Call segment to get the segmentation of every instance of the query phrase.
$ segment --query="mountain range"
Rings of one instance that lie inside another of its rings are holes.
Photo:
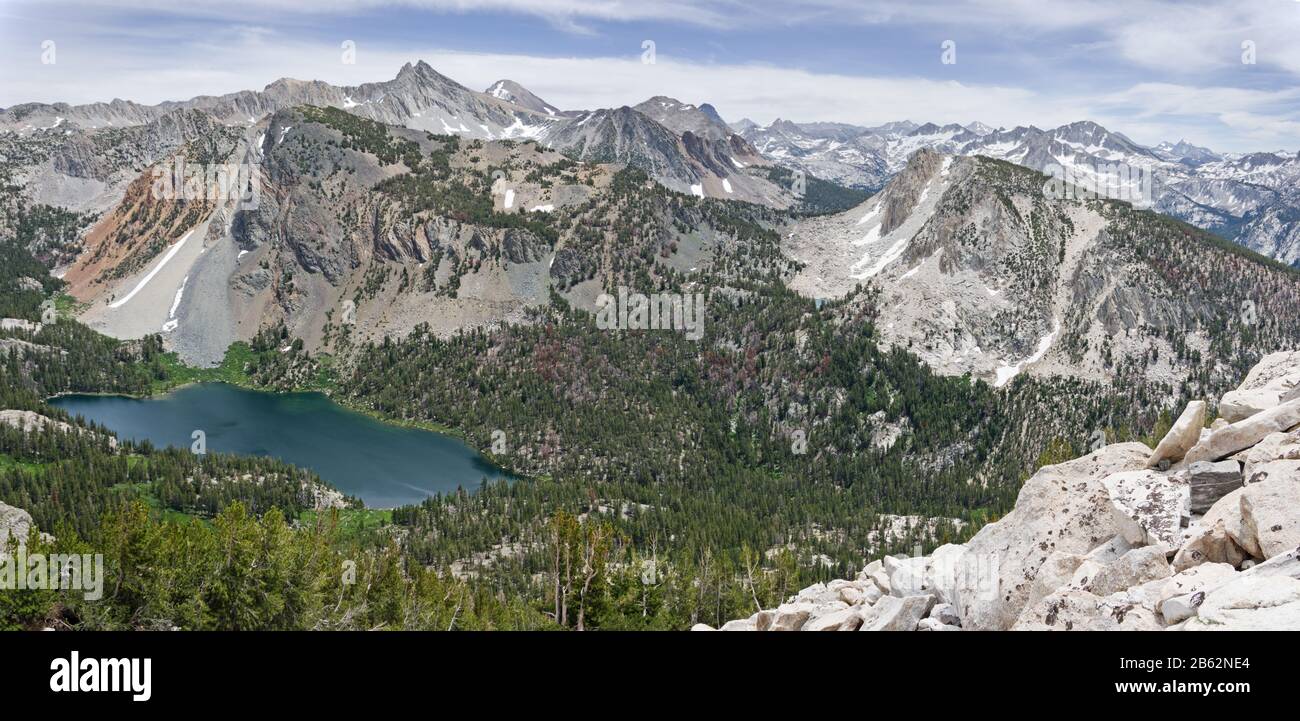
[[[714,107],[657,96],[632,107],[562,111],[511,80],[498,80],[481,93],[462,86],[421,61],[404,66],[393,80],[346,87],[283,78],[262,89],[147,106],[124,100],[75,106],[60,104],[20,104],[0,112],[0,127],[22,135],[74,135],[100,129],[147,125],[179,110],[198,109],[229,127],[252,127],[273,111],[305,104],[339,108],[379,122],[465,138],[489,140],[534,140],[579,159],[594,162],[625,162],[643,168],[666,187],[703,196],[744,200],[786,209],[799,203],[788,182],[774,182],[773,165],[798,170],[811,177],[868,192],[878,191],[921,147],[956,155],[982,155],[1012,162],[1049,174],[1063,170],[1081,178],[1096,177],[1117,163],[1150,177],[1149,206],[1289,264],[1300,263],[1300,156],[1283,150],[1228,155],[1182,141],[1146,146],[1088,120],[1049,129],[1026,126],[996,129],[979,122],[942,125],[901,121],[870,127],[831,122],[796,122],[778,119],[764,127],[745,118],[729,126]]]
[[[650,100],[635,107],[561,112],[511,80],[497,81],[484,92],[474,91],[444,76],[422,61],[404,66],[393,80],[356,86],[334,86],[320,81],[276,80],[261,91],[246,91],[147,106],[124,100],[75,106],[63,104],[22,104],[0,111],[0,128],[21,137],[84,137],[104,128],[118,129],[159,124],[186,111],[201,111],[218,123],[235,129],[256,130],[273,112],[302,105],[339,108],[366,119],[428,132],[481,140],[533,140],[582,160],[597,162],[625,162],[644,169],[669,188],[702,196],[736,198],[785,208],[795,202],[789,190],[771,183],[764,168],[770,164],[714,114],[694,106]]]
[[[1155,171],[1150,208],[1218,232],[1231,225],[1248,247],[1274,216],[1273,255],[1289,259],[1288,178],[1299,167],[1295,157],[1268,153],[1229,158],[1183,142],[1150,149],[1087,121],[1051,129],[897,123],[868,128],[836,123],[726,123],[715,108],[657,95],[634,107],[564,112],[508,79],[473,92],[421,62],[404,66],[393,81],[350,87],[280,79],[263,90],[159,104],[21,105],[0,112],[6,174],[22,188],[6,197],[6,219],[32,251],[58,265],[91,326],[120,338],[162,332],[190,363],[215,364],[232,341],[251,338],[265,323],[284,323],[311,348],[333,348],[345,334],[357,341],[407,333],[424,322],[440,333],[518,320],[556,289],[582,308],[622,273],[630,247],[605,228],[617,214],[617,169],[635,167],[667,189],[691,197],[750,201],[760,208],[759,222],[780,232],[782,252],[799,265],[788,277],[790,288],[814,298],[844,298],[868,282],[883,292],[882,333],[947,375],[971,374],[1000,385],[1024,369],[1107,380],[1128,372],[1171,386],[1229,376],[1243,364],[1199,367],[1200,353],[1222,340],[1245,302],[1274,324],[1254,328],[1279,343],[1296,306],[1292,276],[1194,232],[1104,201],[1048,202],[1039,171],[1120,163]],[[259,168],[259,206],[159,199],[150,191],[158,170],[182,159],[251,164]],[[675,274],[716,269],[718,236],[695,221],[664,217],[649,249]],[[805,172],[806,189],[798,188],[792,172]]]
[[[844,298],[868,282],[881,292],[872,302],[885,343],[906,347],[942,374],[978,376],[999,388],[1030,367],[1038,374],[1087,378],[1101,382],[1130,377],[1135,381],[1195,390],[1229,380],[1237,371],[1208,360],[1248,341],[1286,344],[1276,333],[1300,321],[1290,308],[1300,302],[1296,271],[1243,250],[1204,231],[1120,201],[1049,199],[1042,191],[1044,176],[1023,166],[982,156],[946,155],[921,148],[875,197],[848,211],[802,219],[783,232],[783,249],[804,265],[790,281],[790,287],[814,298]],[[1252,309],[1256,319],[1243,318],[1242,308]]]
[[[1030,125],[996,130],[977,122],[966,125],[900,122],[870,128],[834,123],[798,123],[779,119],[765,127],[745,120],[733,127],[770,160],[834,182],[875,192],[904,167],[909,157],[921,147],[953,155],[979,155],[1005,160],[1049,174],[1069,174],[1072,178],[1104,180],[1105,168],[1124,165],[1131,175],[1150,174],[1151,191],[1139,199],[1156,210],[1215,233],[1288,264],[1300,264],[1300,157],[1291,151],[1222,154],[1181,141],[1148,147],[1088,120],[1044,130]]]

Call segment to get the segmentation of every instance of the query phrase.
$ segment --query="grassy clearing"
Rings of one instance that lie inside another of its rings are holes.
[[[32,462],[19,460],[5,454],[0,453],[0,472],[2,472],[17,468],[33,473],[39,472],[43,468],[43,464]]]
[[[55,307],[60,318],[75,318],[91,306],[89,303],[83,303],[78,301],[74,296],[64,293],[60,293],[54,297]]]
[[[244,369],[254,358],[253,350],[246,342],[234,342],[228,349],[221,364],[213,368],[199,368],[187,365],[181,361],[175,352],[165,354],[161,360],[166,374],[166,378],[154,381],[153,390],[156,394],[185,385],[202,382],[223,382],[252,388],[252,381]]]
[[[344,538],[354,538],[366,533],[392,524],[392,511],[388,509],[363,509],[350,508],[346,509],[335,509],[327,511],[303,510],[297,517],[298,522],[305,526],[314,526],[319,520],[327,524],[336,519],[340,535]]]
[[[125,492],[138,499],[144,501],[149,508],[151,517],[162,522],[185,524],[196,522],[208,523],[208,521],[202,517],[165,507],[160,500],[152,494],[148,484],[144,483],[129,484],[123,483],[112,486],[111,490]]]
[[[162,368],[165,378],[154,381],[151,391],[156,394],[189,384],[205,382],[222,382],[252,389],[262,389],[248,371],[257,367],[259,360],[266,361],[266,352],[261,356],[245,341],[236,341],[229,346],[220,365],[213,368],[199,368],[185,364],[175,352],[162,355]],[[318,367],[313,377],[294,391],[317,391],[329,394],[338,387],[333,372],[334,357],[325,354],[317,355]]]

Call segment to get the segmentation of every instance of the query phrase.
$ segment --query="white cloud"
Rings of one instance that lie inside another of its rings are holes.
[[[204,3],[179,3],[174,0],[76,0],[79,6],[117,11],[139,11],[153,14],[238,21],[253,18],[275,18],[290,19],[294,16],[329,15],[344,16],[385,9],[412,9],[443,13],[500,12],[539,17],[569,29],[586,30],[579,23],[584,20],[622,22],[664,20],[714,27],[724,27],[746,4],[727,1],[708,4],[683,0],[269,0],[226,0]]]
[[[1201,87],[1169,83],[1141,83],[1123,91],[1096,98],[1095,107],[1099,108],[1099,121],[1118,130],[1140,128],[1160,132],[1162,138],[1181,137],[1186,133],[1175,128],[1218,127],[1217,138],[1228,142],[1215,143],[1216,138],[1198,137],[1193,141],[1231,151],[1294,149],[1300,134],[1300,122],[1296,122],[1294,110],[1300,103],[1300,88],[1271,91],[1224,87]]]

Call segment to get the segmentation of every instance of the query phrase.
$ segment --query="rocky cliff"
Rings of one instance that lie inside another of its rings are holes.
[[[1238,388],[1218,400],[1219,417],[1206,426],[1207,401],[1192,401],[1154,450],[1140,443],[1107,444],[1078,459],[1043,467],[1024,484],[1013,511],[984,527],[967,543],[942,545],[927,556],[881,558],[868,563],[855,578],[807,587],[781,605],[723,625],[722,630],[1300,630],[1300,350],[1266,355]]]

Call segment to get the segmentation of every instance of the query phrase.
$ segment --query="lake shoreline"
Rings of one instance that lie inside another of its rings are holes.
[[[189,381],[147,394],[65,392],[48,397],[49,404],[102,425],[124,440],[147,441],[159,446],[189,447],[191,436],[179,434],[180,429],[202,429],[209,451],[249,456],[268,456],[313,471],[332,488],[361,499],[368,510],[387,510],[421,503],[435,495],[477,490],[483,480],[513,482],[527,478],[470,445],[461,432],[432,423],[391,419],[372,409],[339,401],[323,390],[271,390],[219,380]],[[138,405],[151,400],[159,405]]]

